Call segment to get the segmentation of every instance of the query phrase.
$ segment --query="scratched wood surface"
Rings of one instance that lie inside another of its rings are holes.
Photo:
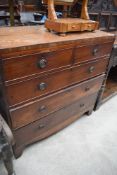
[[[110,41],[112,41],[112,38],[111,38],[113,34],[108,33],[100,31],[90,32],[83,32],[71,33],[64,37],[56,35],[55,33],[51,33],[46,30],[43,26],[39,27],[40,26],[24,26],[22,27],[4,27],[0,28],[0,54],[1,52],[7,50],[5,51],[10,52],[14,50],[17,50],[17,48],[22,48],[23,51],[25,48],[26,47],[30,49],[30,46],[37,46],[43,47],[43,44],[47,44],[48,46],[51,42],[51,44],[62,43],[62,44],[66,43],[66,44],[71,42],[71,44],[72,44],[74,40],[79,41],[77,44],[81,44],[80,43],[81,38],[92,39],[97,38],[97,39],[101,38],[102,41],[104,37],[106,39],[109,41],[109,37],[110,37]],[[89,40],[88,41],[89,43]]]

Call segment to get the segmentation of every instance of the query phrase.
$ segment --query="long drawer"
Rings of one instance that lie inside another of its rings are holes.
[[[41,100],[37,100],[33,102],[27,104],[14,109],[10,110],[11,115],[12,127],[14,129],[24,126],[34,121],[44,117],[49,114],[54,112],[62,108],[71,104],[76,101],[93,93],[98,92],[101,87],[104,76],[105,75],[100,75],[102,76],[97,77],[82,83],[66,89],[61,91],[59,91],[59,93],[52,95]]]
[[[44,76],[41,76],[33,79],[29,79],[29,80],[16,83],[9,85],[6,86],[6,93],[9,106],[13,106],[30,100],[39,97],[41,97],[48,94],[64,88],[71,85],[88,79],[101,74],[105,72],[108,63],[108,59],[106,58],[102,58],[104,59],[93,61],[95,62],[90,62],[85,64],[69,68],[70,69],[66,69],[63,71],[58,72]]]
[[[78,118],[84,113],[93,108],[94,105],[97,97],[97,93],[96,93],[89,96],[85,97],[70,105],[54,113],[50,114],[50,115],[30,124],[26,126],[21,128],[14,131],[13,132],[16,142],[16,146],[18,150],[18,147],[28,144],[35,141],[43,139],[58,131],[66,126],[77,119]]]
[[[53,70],[71,65],[73,62],[78,63],[80,63],[93,60],[100,57],[105,56],[109,54],[112,48],[112,44],[111,42],[109,43],[100,43],[93,45],[89,45],[78,47],[76,47],[76,49],[71,48],[57,51],[44,53],[31,55],[26,56],[22,56],[14,58],[5,59],[3,60],[4,72],[4,78],[6,81],[13,80],[25,77],[30,75],[34,75],[44,73],[49,71],[53,71]]]
[[[70,49],[59,50],[55,52],[50,52],[38,54],[31,55],[19,57],[3,60],[4,62],[4,77],[6,81],[7,81],[24,77],[31,75],[34,75],[43,73],[48,71],[52,71],[59,68],[65,67],[71,65],[72,61],[72,50],[73,50],[72,48]]]

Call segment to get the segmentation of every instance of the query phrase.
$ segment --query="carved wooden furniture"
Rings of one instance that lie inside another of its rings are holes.
[[[89,17],[87,9],[87,5],[88,1],[87,0],[83,0],[83,3],[81,13],[81,17],[79,18],[66,18],[58,19],[54,8],[54,0],[48,0],[48,18],[45,23],[45,27],[50,31],[54,31],[60,34],[66,34],[67,32],[84,31],[86,30],[91,31],[96,30],[98,27],[98,22],[97,22],[90,20],[89,21]],[[67,0],[66,1],[64,0],[58,0],[61,2],[65,2],[63,1],[67,2]],[[74,3],[74,0],[69,1],[72,3]]]
[[[70,34],[65,37],[62,37],[52,33],[47,32],[47,30],[42,27],[33,27],[4,28],[0,29],[0,35],[1,41],[0,45],[1,77],[1,108],[4,116],[11,128],[15,138],[14,152],[16,157],[20,156],[25,146],[36,141],[43,139],[60,130],[77,119],[86,112],[90,114],[94,108],[98,95],[104,85],[106,73],[108,67],[110,54],[114,40],[114,35],[99,31],[91,32],[85,32],[78,34]]]
[[[114,33],[116,36],[117,37],[117,1],[115,0],[110,1],[108,0],[102,1],[104,0],[89,0],[89,14],[91,19],[94,20],[99,21],[99,25],[101,30],[103,30]],[[110,65],[106,82],[105,86],[103,89],[104,91],[104,95],[102,92],[102,98],[100,98],[98,103],[98,107],[103,103],[110,99],[112,97],[117,94],[117,58],[117,38],[114,44],[113,47],[113,49],[111,55],[111,60]]]
[[[13,156],[11,146],[12,144],[13,146],[14,142],[13,136],[10,129],[1,115],[0,116],[0,159],[2,159],[7,170],[8,174],[9,175],[15,175],[13,167],[12,156]]]
[[[104,0],[89,0],[88,7],[89,15],[92,20],[100,21],[99,22],[101,31],[102,30],[110,31],[117,30],[117,0],[111,0],[113,1],[108,0],[102,1]]]
[[[104,90],[104,93],[101,100],[99,102],[98,106],[100,106],[100,105],[108,100],[114,96],[117,95],[117,32],[112,32],[115,33],[116,37],[116,39],[114,43],[111,55],[111,59],[109,68],[108,73],[107,79]]]

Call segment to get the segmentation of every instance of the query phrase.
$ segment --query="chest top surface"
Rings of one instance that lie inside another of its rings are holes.
[[[6,53],[17,52],[26,50],[37,49],[42,49],[45,47],[49,48],[47,47],[51,46],[54,47],[58,47],[59,45],[64,46],[64,45],[77,43],[78,46],[82,45],[85,40],[85,43],[90,44],[91,41],[95,40],[99,40],[101,44],[101,41],[106,42],[112,41],[113,38],[114,40],[114,35],[109,33],[103,32],[98,30],[94,32],[90,32],[74,33],[67,34],[65,37],[61,36],[59,36],[56,34],[48,32],[43,26],[24,26],[22,27],[8,27],[4,28],[4,27],[0,29],[0,55]]]

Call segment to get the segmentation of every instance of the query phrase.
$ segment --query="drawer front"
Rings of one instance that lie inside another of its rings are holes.
[[[32,99],[39,97],[41,97],[50,93],[52,93],[56,91],[71,85],[87,79],[91,78],[100,74],[104,73],[106,69],[108,61],[108,59],[104,58],[106,59],[99,60],[89,63],[71,68],[69,69],[45,76],[33,79],[28,80],[23,82],[21,82],[7,86],[6,88],[6,92],[8,103],[11,106],[18,104],[22,102],[30,101]]]
[[[79,30],[84,31],[92,31],[98,29],[98,25],[99,25],[97,21],[97,23],[95,22],[93,23],[92,21],[91,23],[87,23],[86,25],[86,23],[82,23],[80,27],[82,28]],[[85,22],[86,22],[86,21],[85,20]]]
[[[68,31],[80,31],[81,26],[78,24],[74,24],[76,23],[66,26],[68,27]]]
[[[40,74],[46,72],[55,70],[59,68],[64,68],[62,67],[70,66],[72,63],[72,48],[70,49],[60,50],[58,51],[45,53],[32,55],[19,57],[15,58],[7,59],[3,60],[4,77],[5,81],[15,80],[21,78],[27,77],[28,76]],[[106,43],[102,44],[92,45],[79,47],[75,49],[74,61],[75,63],[79,63],[95,59],[98,57],[99,57],[110,54],[112,47],[112,43]]]
[[[44,99],[33,102],[15,109],[11,110],[11,115],[12,127],[15,129],[26,125],[34,121],[44,117],[49,114],[54,112],[76,101],[93,93],[98,92],[101,87],[103,79],[104,79],[104,75],[102,75],[100,76],[82,83],[66,89],[61,91],[57,94],[50,96]]]
[[[59,68],[67,66],[71,64],[72,54],[72,49],[67,49],[65,50],[61,50],[54,52],[39,54],[32,55],[20,57],[8,59],[4,60],[4,72],[5,80],[7,81],[24,77],[31,75],[39,74],[42,73],[53,70]]]
[[[86,20],[84,24],[82,20],[81,23],[79,20],[79,23],[75,24],[77,23],[68,24],[67,28],[68,26],[68,31],[83,31],[87,30],[88,31],[92,31],[98,28],[98,21],[97,23],[95,22],[86,23]]]
[[[85,46],[76,48],[75,52],[74,57],[75,64],[81,63],[86,61],[93,60],[97,58],[99,58],[106,55],[110,55],[112,47],[112,43],[106,43],[102,44],[92,45],[87,46],[89,45]]]
[[[58,131],[74,121],[78,118],[84,113],[93,108],[94,105],[97,97],[97,93],[86,97],[85,97],[78,101],[54,113],[50,114],[50,115],[28,125],[17,130],[13,132],[16,142],[16,146],[17,148],[21,146],[22,145],[28,144],[35,141],[43,139]]]

